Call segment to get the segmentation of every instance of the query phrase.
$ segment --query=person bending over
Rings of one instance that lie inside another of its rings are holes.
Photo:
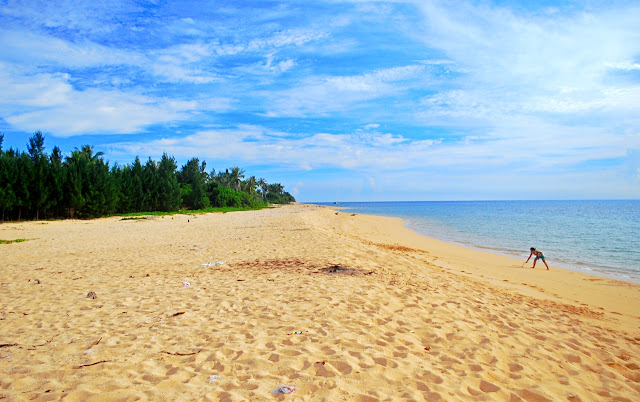
[[[540,251],[533,247],[531,247],[530,250],[530,254],[526,262],[525,263],[529,261],[530,258],[535,254],[535,258],[533,262],[533,267],[531,268],[535,268],[536,262],[540,259],[542,260],[545,265],[547,270],[549,270],[549,266],[546,262],[544,254]]]

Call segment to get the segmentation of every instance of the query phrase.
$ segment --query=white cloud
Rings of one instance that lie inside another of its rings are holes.
[[[414,79],[424,72],[424,67],[420,65],[404,66],[378,70],[360,75],[344,76],[314,77],[308,78],[299,86],[283,90],[259,94],[269,99],[267,116],[290,116],[323,115],[331,112],[348,110],[360,106],[362,102],[386,96],[394,95],[406,90],[409,86],[406,81]]]
[[[246,47],[246,51],[250,51],[269,50],[293,46],[298,47],[310,42],[325,38],[328,34],[321,31],[298,29],[294,29],[276,33],[270,37],[253,39],[249,41]]]
[[[348,134],[335,134],[319,133],[307,136],[295,136],[259,126],[245,125],[234,128],[217,129],[202,131],[182,138],[166,139],[141,143],[132,142],[113,145],[114,153],[123,151],[133,154],[160,155],[164,152],[180,157],[190,157],[195,155],[199,157],[220,160],[232,160],[246,164],[275,164],[309,170],[327,167],[335,167],[353,169],[399,169],[432,163],[424,158],[439,141],[431,140],[411,140],[396,134],[358,131]]]
[[[444,51],[448,58],[465,73],[455,81],[456,88],[425,98],[423,119],[446,115],[457,118],[488,119],[495,124],[508,114],[552,113],[561,114],[589,113],[606,109],[615,112],[618,119],[620,111],[634,112],[632,105],[637,105],[637,87],[628,88],[628,82],[615,81],[608,76],[612,69],[635,70],[637,63],[629,62],[640,55],[640,33],[637,22],[640,18],[640,8],[636,7],[602,10],[565,15],[549,14],[517,14],[508,9],[462,2],[452,9],[437,1],[414,2],[423,14],[425,21],[423,39],[427,46]]]
[[[179,64],[174,64],[164,62],[166,63],[154,63],[151,68],[151,72],[158,77],[163,77],[165,81],[177,83],[184,82],[199,84],[204,84],[219,81],[222,79],[214,73],[214,74],[203,71],[199,69],[194,69],[183,66]]]
[[[133,14],[140,9],[135,3],[129,1],[113,0],[106,2],[67,0],[58,0],[54,2],[43,0],[6,0],[0,9],[0,15],[20,19],[26,23],[38,26],[44,26],[50,28],[61,28],[67,30],[75,30],[85,32],[109,33],[119,26],[123,17]]]
[[[11,62],[29,68],[51,65],[78,68],[96,66],[130,64],[135,65],[145,65],[146,58],[135,53],[103,46],[86,40],[76,43],[64,40],[48,35],[44,35],[22,30],[6,30],[0,29],[0,48],[3,54],[0,58],[6,62]]]
[[[286,71],[290,69],[296,65],[295,61],[291,59],[289,59],[278,61],[274,66],[273,64],[273,60],[269,59],[267,64],[265,67],[273,71],[281,73]]]
[[[32,107],[48,107],[63,102],[73,90],[71,86],[68,82],[69,75],[64,73],[46,74],[36,74],[31,76],[21,75],[18,69],[4,63],[0,63],[0,87],[5,89],[0,93],[0,104],[5,112],[3,114],[21,110],[23,106]]]
[[[629,60],[629,56],[640,50],[637,22],[640,15],[640,8],[634,8],[602,11],[595,14],[585,13],[566,16],[555,16],[517,15],[505,8],[491,8],[487,6],[476,6],[464,2],[453,8],[445,8],[440,2],[430,1],[415,3],[423,11],[426,22],[425,43],[445,51],[456,62],[473,67],[471,74],[478,79],[513,83],[512,80],[535,82],[542,86],[566,85],[570,83],[585,85],[593,82],[606,68],[606,63],[615,63]]]
[[[628,62],[610,63],[605,63],[605,66],[610,68],[619,70],[628,71],[640,70],[640,63],[636,63],[627,61]]]
[[[52,132],[57,136],[67,136],[90,133],[109,134],[123,134],[141,132],[148,125],[187,119],[194,106],[191,102],[180,102],[154,99],[139,95],[121,92],[91,89],[83,92],[70,92],[64,101],[51,107],[12,115],[4,119],[16,128],[26,131],[42,128]]]
[[[0,86],[5,89],[0,95],[0,115],[14,127],[28,132],[37,129],[47,130],[58,136],[67,136],[91,133],[110,134],[133,133],[144,131],[148,125],[189,119],[194,111],[207,110],[223,111],[228,109],[232,103],[231,99],[219,98],[205,98],[187,101],[163,98],[155,98],[130,91],[103,90],[95,88],[79,91],[70,86],[68,74],[37,74],[29,76],[17,74],[8,66],[0,64]]]
[[[125,66],[147,70],[154,75],[170,82],[208,83],[221,80],[215,72],[208,72],[190,66],[211,55],[211,51],[208,46],[200,44],[186,44],[174,46],[168,48],[140,53],[103,46],[86,40],[76,43],[46,35],[40,35],[29,32],[0,30],[0,47],[3,51],[2,59],[24,69],[34,71],[39,69],[47,71],[61,68],[74,69],[111,66]]]
[[[219,39],[212,39],[209,46],[212,52],[219,56],[231,56],[246,53],[264,53],[265,55],[272,54],[277,51],[289,48],[297,48],[324,39],[329,35],[326,32],[318,30],[295,29],[277,32],[253,39],[247,38],[242,38],[231,41],[222,41]]]
[[[569,128],[531,119],[529,129],[522,129],[520,120],[513,119],[500,128],[481,136],[469,136],[455,141],[442,139],[414,139],[396,134],[357,130],[352,133],[335,134],[321,133],[306,136],[283,133],[259,126],[250,125],[201,131],[183,138],[166,139],[141,143],[114,144],[113,151],[147,155],[161,155],[163,151],[182,159],[195,156],[205,159],[231,161],[240,165],[270,164],[303,170],[334,168],[373,173],[383,175],[395,171],[428,172],[449,175],[477,175],[504,174],[508,170],[515,176],[543,175],[553,172],[559,176],[574,171],[575,166],[594,161],[628,157],[628,149],[640,149],[640,133],[612,136],[607,129],[588,127]]]
[[[278,59],[275,53],[270,53],[265,56],[265,60],[263,61],[239,67],[233,69],[234,73],[238,74],[241,76],[256,77],[266,79],[272,79],[296,66],[296,61],[292,59]]]
[[[191,63],[198,62],[207,57],[211,56],[213,52],[211,45],[200,43],[186,43],[172,46],[158,50],[152,52],[156,57],[159,62],[164,62],[174,64]]]
[[[616,125],[622,122],[631,125],[638,120],[636,116],[640,102],[640,85],[622,87],[607,87],[586,90],[561,88],[556,91],[537,92],[533,89],[529,92],[522,88],[524,93],[521,97],[508,90],[506,93],[486,91],[481,89],[453,90],[442,91],[422,99],[420,103],[421,109],[415,115],[421,122],[433,124],[446,122],[459,126],[484,124],[494,127],[500,127],[504,119],[516,116],[544,115],[549,116],[581,116],[585,119],[597,115],[602,117],[601,121],[616,120]]]
[[[131,51],[97,44],[85,38],[76,42],[26,30],[12,30],[0,29],[0,48],[3,54],[0,59],[31,71],[54,71],[62,67],[70,69],[111,66],[125,66],[147,71],[165,82],[203,84],[221,81],[221,77],[216,70],[217,63],[216,59],[220,57],[253,53],[264,53],[266,61],[259,69],[272,73],[281,73],[292,69],[296,64],[295,59],[277,57],[276,52],[286,48],[299,46],[325,37],[327,33],[310,30],[292,30],[276,33],[266,37],[221,44],[215,39],[208,42],[183,43],[162,48],[150,47],[142,51]]]

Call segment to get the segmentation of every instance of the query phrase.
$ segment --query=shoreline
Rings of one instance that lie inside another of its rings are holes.
[[[324,205],[298,204],[268,210],[127,220],[114,217],[85,221],[26,222],[0,226],[0,239],[29,238],[25,242],[0,245],[3,263],[0,268],[0,397],[15,399],[128,399],[263,400],[283,398],[270,392],[282,385],[295,386],[294,400],[330,400],[423,399],[558,400],[634,399],[640,391],[640,286],[551,267],[551,271],[521,268],[518,260],[447,243],[416,234],[397,218],[342,213]],[[91,290],[98,298],[86,298]]]
[[[425,250],[436,249],[438,257],[441,261],[440,268],[444,268],[453,274],[461,273],[479,280],[503,287],[515,288],[519,285],[545,290],[541,292],[529,292],[525,289],[518,289],[524,293],[549,298],[545,293],[553,294],[560,300],[570,301],[570,295],[576,305],[587,305],[597,308],[607,307],[613,314],[623,314],[627,319],[628,329],[635,330],[640,329],[640,284],[572,270],[550,264],[551,271],[559,274],[548,277],[542,276],[548,271],[544,268],[521,267],[522,261],[512,256],[502,255],[491,251],[472,248],[424,235],[406,226],[402,218],[377,215],[357,214],[349,218],[365,218],[366,224],[371,225],[373,221],[380,221],[379,225],[385,226],[389,233],[385,238],[390,242],[400,241],[403,246]],[[626,297],[627,303],[622,304],[615,300],[619,292],[602,289],[606,286],[635,289],[634,297]],[[569,289],[585,282],[607,284],[596,289],[577,289],[573,291]],[[530,271],[532,275],[524,278],[519,274]],[[348,227],[351,231],[358,224]],[[376,232],[377,237],[385,234]]]
[[[404,222],[404,226],[421,236],[441,241],[447,243],[476,251],[486,252],[510,258],[516,259],[520,256],[495,248],[478,246],[471,243],[438,237],[429,233],[423,232],[419,229],[413,227],[401,217],[396,217]],[[613,273],[602,268],[588,268],[582,269],[572,267],[570,263],[559,262],[561,263],[556,263],[556,268],[581,273],[587,275],[595,276],[609,279],[636,284],[640,284],[640,276],[636,278],[625,274]],[[532,264],[530,260],[528,264]]]
[[[360,214],[369,214],[373,216],[380,216],[401,219],[406,227],[420,235],[442,241],[451,244],[478,251],[487,251],[499,255],[514,258],[519,258],[519,254],[514,250],[510,250],[502,249],[498,246],[484,246],[476,244],[482,239],[470,240],[460,240],[460,238],[446,233],[441,234],[430,232],[429,229],[421,228],[419,222],[416,222],[414,217],[397,214],[384,214],[384,212],[368,213],[370,212],[359,212],[357,207],[351,207],[345,204],[330,205],[323,203],[319,204],[308,204],[311,205],[326,206],[346,210]],[[556,267],[590,275],[637,284],[640,284],[640,273],[628,273],[619,267],[602,265],[587,261],[565,261],[562,258],[554,260]],[[527,257],[528,250],[523,250],[524,255],[523,260]],[[604,200],[607,201],[638,201],[636,200]],[[546,200],[538,202],[557,202],[552,200]],[[378,204],[376,201],[363,204]],[[489,241],[491,244],[490,238],[481,238]],[[493,201],[476,201],[479,202],[495,202]],[[587,202],[599,200],[583,200]],[[418,218],[418,220],[423,219],[430,221],[425,218]],[[444,201],[446,204],[450,201]],[[397,202],[388,202],[394,204]],[[421,203],[417,201],[414,203]]]

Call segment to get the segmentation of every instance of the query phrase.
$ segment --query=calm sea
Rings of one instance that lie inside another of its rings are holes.
[[[498,201],[416,202],[365,202],[339,203],[335,206],[346,208],[344,212],[397,217],[403,219],[408,227],[421,234],[467,247],[480,249],[518,258],[525,262],[531,246],[543,251],[549,264],[587,273],[640,283],[640,200],[616,200],[612,201]]]

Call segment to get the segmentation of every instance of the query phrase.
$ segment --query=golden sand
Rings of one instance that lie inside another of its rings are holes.
[[[519,260],[459,247],[419,236],[395,219],[347,214],[325,207],[295,205],[259,211],[125,220],[116,217],[96,220],[14,223],[0,224],[0,240],[30,239],[22,243],[0,244],[0,399],[19,400],[330,400],[570,400],[640,400],[640,285],[581,274],[552,267],[550,271],[520,267],[528,252]],[[271,394],[280,384],[296,387],[294,394]]]

